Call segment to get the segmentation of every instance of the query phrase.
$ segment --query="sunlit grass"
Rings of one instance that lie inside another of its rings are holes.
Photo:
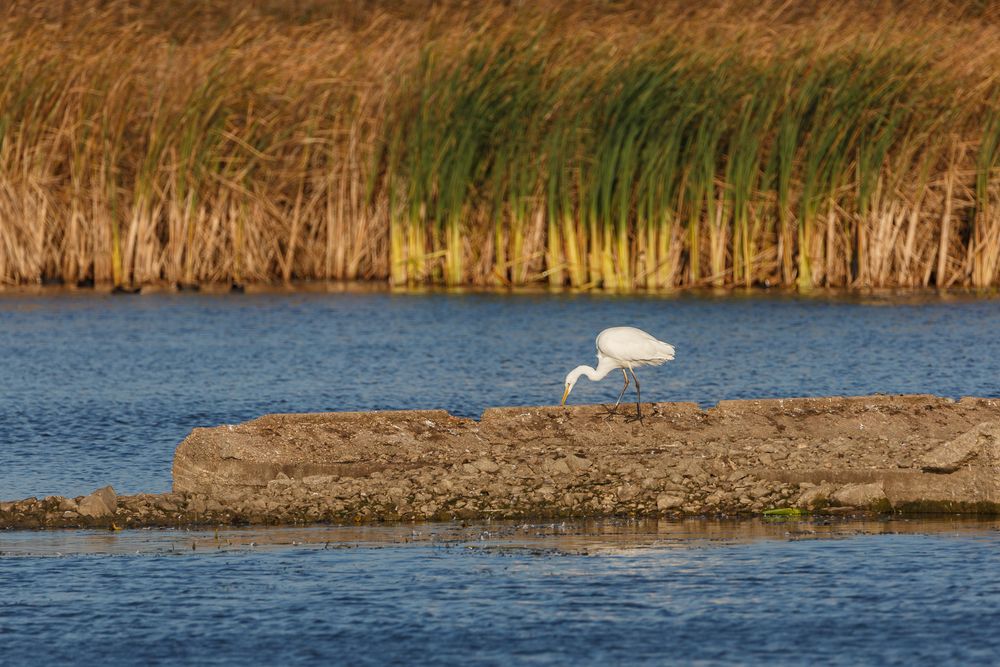
[[[0,24],[0,282],[90,279],[113,285],[361,278],[412,284],[552,285],[624,291],[706,285],[876,286],[881,285],[997,285],[1000,274],[1000,20],[976,3],[816,6],[775,3],[708,5],[638,2],[626,6],[552,1],[513,10],[498,2],[469,7],[350,3],[252,3],[241,10],[225,2],[161,4],[113,0],[86,12],[13,4]]]

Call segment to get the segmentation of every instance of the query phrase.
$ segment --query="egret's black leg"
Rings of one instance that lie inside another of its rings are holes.
[[[638,380],[633,369],[632,373],[636,388],[637,396],[636,406],[637,408],[637,416],[640,422],[642,422],[641,405],[641,398],[640,385]]]
[[[641,411],[641,397],[640,384],[637,377],[632,369],[632,377],[635,383],[637,395],[636,406],[636,416],[632,420],[637,420],[644,425],[643,418]]]

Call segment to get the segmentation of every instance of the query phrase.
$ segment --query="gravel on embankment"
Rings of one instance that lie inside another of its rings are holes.
[[[181,526],[630,516],[751,515],[784,508],[841,513],[866,512],[935,512],[1000,513],[1000,399],[873,396],[723,402],[707,411],[688,403],[647,404],[644,423],[628,422],[625,415],[608,415],[600,406],[490,409],[480,421],[457,418],[441,411],[269,415],[243,424],[194,430],[174,455],[174,493],[118,496],[109,486],[77,499],[57,496],[0,503],[0,528]]]

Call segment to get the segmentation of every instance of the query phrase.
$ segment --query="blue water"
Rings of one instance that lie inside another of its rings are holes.
[[[694,401],[707,405],[730,398],[907,392],[1000,396],[1000,300],[931,301],[906,305],[848,299],[754,298],[635,298],[584,296],[325,294],[105,296],[85,294],[34,296],[0,295],[0,499],[52,494],[79,495],[109,483],[122,493],[168,491],[173,450],[193,427],[240,422],[266,413],[403,408],[443,408],[464,416],[477,416],[488,406],[556,404],[561,397],[565,373],[580,363],[594,364],[594,336],[604,327],[628,323],[640,327],[677,346],[676,362],[638,372],[645,400]],[[612,401],[621,387],[617,378],[598,383],[579,382],[569,400],[576,402]]]
[[[176,555],[70,555],[59,557],[0,558],[0,643],[4,664],[313,664],[406,665],[607,664],[887,665],[995,664],[1000,653],[1000,532],[994,528],[977,531],[913,534],[858,535],[831,539],[698,540],[644,544],[590,541],[589,551],[562,550],[564,539],[539,538],[532,547],[502,548],[504,540],[348,546],[302,544],[267,550],[190,552],[181,537]],[[126,534],[109,540],[136,540]]]
[[[577,527],[584,545],[547,534],[528,542],[487,525],[450,529],[478,533],[439,540],[419,538],[427,526],[390,528],[390,538],[372,540],[347,527],[293,534],[277,531],[200,534],[177,531],[0,533],[0,664],[806,664],[996,664],[1000,656],[1000,535],[995,524],[968,530],[912,525],[906,530],[850,531],[803,540],[826,529],[806,523],[754,532],[735,526],[640,540],[591,535],[592,527]],[[873,301],[852,299],[552,296],[335,294],[310,293],[232,296],[172,295],[116,298],[90,294],[0,295],[0,498],[84,493],[111,482],[119,492],[167,491],[172,450],[192,427],[238,422],[267,412],[427,407],[475,417],[487,406],[556,403],[569,368],[593,361],[593,337],[604,326],[632,323],[676,345],[677,360],[662,368],[640,370],[644,399],[691,400],[707,405],[726,398],[895,392],[998,396],[1000,386],[1000,300]],[[614,398],[618,382],[579,383],[570,400],[592,402]]]

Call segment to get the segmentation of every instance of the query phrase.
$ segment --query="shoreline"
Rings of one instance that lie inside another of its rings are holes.
[[[328,281],[293,281],[289,283],[244,283],[234,292],[231,282],[201,283],[194,287],[179,287],[167,282],[148,283],[137,287],[135,292],[115,292],[111,283],[83,287],[53,284],[0,284],[0,297],[35,296],[71,296],[80,295],[133,297],[138,296],[171,295],[185,296],[334,294],[469,295],[557,296],[634,297],[670,300],[680,298],[797,298],[815,300],[847,300],[866,299],[901,302],[988,300],[1000,298],[1000,287],[986,287],[980,288],[961,286],[945,288],[926,287],[815,287],[806,289],[784,286],[684,286],[667,289],[638,289],[628,290],[597,288],[585,289],[544,285],[504,286],[469,285],[459,286],[433,285],[394,286],[383,280],[363,281],[332,280]]]
[[[714,517],[758,517],[774,511],[792,516],[811,513],[856,516],[958,513],[986,516],[1000,515],[1000,399],[966,398],[956,400],[925,395],[872,396],[723,401],[705,410],[692,403],[646,403],[646,424],[625,422],[625,415],[607,416],[600,406],[491,408],[478,420],[455,417],[442,410],[267,415],[243,424],[194,429],[175,451],[172,493],[119,496],[109,487],[73,499],[55,496],[0,502],[0,528],[122,528],[501,520]]]
[[[469,510],[423,517],[394,514],[378,516],[372,513],[329,512],[319,516],[295,507],[265,509],[268,502],[244,504],[222,504],[206,495],[183,493],[116,495],[116,509],[111,513],[98,516],[82,516],[78,512],[81,503],[93,495],[74,497],[52,496],[0,502],[0,532],[11,530],[55,530],[102,529],[112,531],[135,529],[172,529],[209,530],[213,528],[288,528],[354,526],[360,527],[416,525],[435,526],[455,523],[505,521],[648,521],[657,519],[723,521],[738,522],[770,518],[762,512],[747,512],[688,514],[679,511],[656,514],[616,514],[590,515],[543,507],[524,513],[481,513]],[[856,519],[938,517],[953,516],[955,512],[943,510],[935,513],[888,513],[849,507],[827,507],[786,516],[773,516],[777,520],[807,520],[819,518]],[[987,520],[1000,514],[999,510],[988,514],[965,516],[970,520]],[[65,516],[66,511],[73,511],[73,516]]]

